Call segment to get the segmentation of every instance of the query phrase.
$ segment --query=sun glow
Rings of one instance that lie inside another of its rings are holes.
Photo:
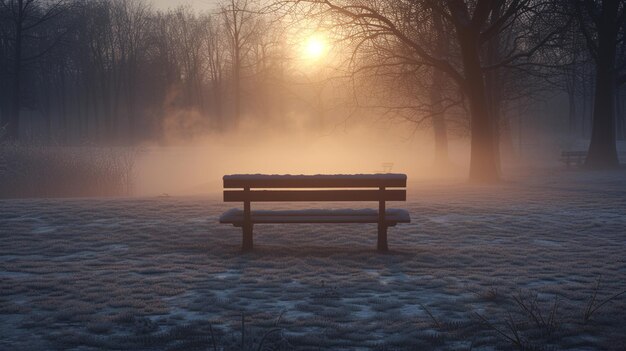
[[[325,56],[328,50],[328,43],[324,38],[319,35],[313,35],[306,40],[303,47],[303,55],[306,59],[313,60],[318,60]]]

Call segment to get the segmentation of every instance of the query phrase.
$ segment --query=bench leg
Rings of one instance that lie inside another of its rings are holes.
[[[388,251],[387,234],[387,229],[388,229],[387,225],[379,223],[378,227],[378,231],[377,250],[383,252],[384,252]]]
[[[242,249],[244,252],[253,250],[253,224],[247,224],[249,225],[244,224],[242,227],[243,232]]]

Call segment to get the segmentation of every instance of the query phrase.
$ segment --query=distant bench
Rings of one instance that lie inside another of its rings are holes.
[[[400,223],[410,223],[410,214],[404,209],[386,209],[386,201],[406,201],[406,174],[372,174],[370,175],[228,175],[223,177],[224,189],[241,189],[239,190],[224,190],[224,202],[243,202],[243,209],[232,209],[224,213],[219,219],[220,223],[232,224],[236,227],[242,227],[243,233],[242,250],[248,251],[253,249],[253,224],[326,223],[336,224],[353,223],[378,223],[378,238],[377,247],[379,251],[388,251],[387,228]],[[251,202],[340,202],[378,202],[378,210],[372,209],[319,209],[276,211],[251,211]],[[254,189],[273,189],[271,190],[252,190]]]
[[[567,168],[570,168],[571,165],[574,164],[577,166],[581,166],[584,163],[587,156],[587,152],[585,151],[562,151],[561,156],[561,161],[564,162]]]

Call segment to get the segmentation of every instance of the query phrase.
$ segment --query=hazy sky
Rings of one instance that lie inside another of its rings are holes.
[[[181,5],[189,5],[195,8],[201,9],[205,9],[210,8],[218,1],[216,0],[149,0],[154,3],[156,7],[166,9],[170,7],[177,7]]]

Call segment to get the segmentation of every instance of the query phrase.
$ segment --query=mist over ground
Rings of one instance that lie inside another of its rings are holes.
[[[348,130],[336,129],[325,134],[308,132],[302,128],[267,127],[251,127],[227,133],[209,135],[194,142],[172,146],[141,146],[137,161],[135,195],[150,195],[163,193],[185,195],[217,192],[221,190],[221,177],[226,174],[321,174],[382,173],[386,172],[407,173],[422,178],[435,175],[432,165],[433,158],[432,143],[424,132],[408,133],[400,126],[373,126],[361,125]],[[464,162],[464,143],[460,141],[456,153],[459,161]],[[449,176],[463,176],[458,173]]]
[[[558,167],[562,152],[588,152],[587,169],[618,169],[619,141],[626,137],[624,26],[617,22],[613,78],[606,80],[594,49],[580,32],[580,25],[594,31],[593,16],[581,14],[571,2],[547,1],[533,11],[512,1],[509,13],[491,9],[493,16],[480,17],[496,28],[481,45],[463,42],[450,8],[443,17],[426,0],[415,2],[364,2],[367,6],[353,8],[348,1],[336,1],[337,7],[326,7],[334,2],[237,0],[153,1],[8,1],[0,10],[2,38],[0,42],[0,171],[0,197],[47,196],[137,196],[199,194],[216,191],[223,174],[244,173],[292,174],[406,172],[411,180],[466,179],[481,183],[497,182],[527,167]],[[480,47],[473,62],[466,61],[465,47]],[[621,1],[615,11],[625,11]],[[468,10],[477,3],[467,2]]]
[[[465,135],[452,135],[449,140],[449,165],[436,165],[433,135],[428,126],[419,126],[397,118],[368,116],[335,116],[332,124],[321,130],[315,125],[315,116],[298,114],[276,121],[260,121],[249,115],[237,130],[201,134],[190,140],[173,137],[169,139],[170,145],[149,143],[139,146],[132,194],[136,196],[171,195],[196,195],[216,193],[222,190],[222,176],[229,174],[300,174],[407,173],[409,182],[440,181],[465,182],[467,178],[470,153],[470,139]],[[502,159],[503,177],[510,180],[535,168],[561,168],[563,164],[559,161],[560,149],[585,149],[590,140],[580,137],[573,137],[559,131],[567,122],[567,111],[562,108],[563,96],[555,96],[538,103],[537,110],[513,119],[510,149],[504,148]],[[520,117],[524,124],[519,128]]]
[[[0,202],[0,231],[5,239],[0,242],[0,350],[137,350],[208,349],[241,350],[242,314],[245,318],[247,350],[257,350],[260,338],[269,330],[280,329],[265,341],[276,350],[380,350],[385,347],[398,351],[480,349],[512,350],[521,349],[493,329],[497,328],[511,334],[508,323],[512,320],[524,347],[566,350],[623,351],[626,340],[623,332],[626,321],[626,295],[610,298],[626,290],[625,270],[626,172],[565,172],[552,170],[514,178],[513,183],[485,186],[462,184],[425,184],[409,187],[407,202],[392,204],[411,211],[412,223],[389,228],[390,253],[376,254],[376,225],[352,224],[336,225],[304,224],[255,226],[255,252],[240,253],[240,229],[218,223],[218,216],[232,205],[213,197],[165,197],[106,199],[26,199]],[[289,203],[289,209],[308,209],[311,203]],[[604,302],[593,314],[585,311]],[[532,314],[523,308],[534,305]],[[532,319],[540,314],[545,322]]]

